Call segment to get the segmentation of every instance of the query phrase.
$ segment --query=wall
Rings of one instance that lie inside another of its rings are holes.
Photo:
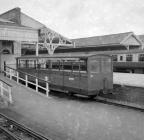
[[[11,26],[13,27],[8,26],[4,26],[0,25],[0,40],[10,40],[14,41],[12,40],[21,41],[36,41],[37,43],[38,39],[38,34],[37,30],[32,29],[28,28],[20,27]]]
[[[3,18],[14,22],[20,25],[21,21],[20,20],[20,10],[21,12],[20,8],[15,8],[13,9],[8,11],[0,15],[0,18]]]
[[[132,45],[135,46],[135,45],[139,47],[137,48],[142,48],[140,47],[141,45],[141,44],[132,34],[128,39],[123,42],[124,45],[128,45],[128,46]]]
[[[45,27],[45,25],[41,23],[30,17],[23,13],[21,13],[21,24],[28,27],[31,27],[35,29],[39,29],[43,27],[44,25]]]
[[[14,68],[17,68],[15,67],[16,61],[16,59],[14,58],[21,56],[21,43],[19,42],[14,41],[13,43],[14,45],[14,54],[1,54],[0,57],[0,61],[1,59],[0,63],[1,61],[0,66],[2,69],[3,70],[4,61],[7,62],[5,63]],[[3,41],[0,41],[0,45],[1,45],[0,48],[2,45],[1,46],[2,43],[1,42]]]

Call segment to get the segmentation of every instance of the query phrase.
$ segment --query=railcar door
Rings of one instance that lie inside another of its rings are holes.
[[[80,84],[80,88],[81,94],[87,94],[88,90],[88,60],[86,57],[85,59],[81,59],[80,62],[80,82],[79,80]]]
[[[89,60],[89,74],[88,83],[88,87],[89,93],[94,94],[101,89],[102,89],[102,85],[101,74],[101,68],[100,57],[94,56],[95,57],[90,57]]]
[[[50,75],[50,81],[53,88],[63,88],[63,70],[61,66],[62,66],[62,61],[61,63],[60,59],[53,59],[52,62],[51,75],[50,73],[51,77]]]
[[[112,61],[111,57],[107,56],[103,56],[101,59],[101,67],[102,79],[103,89],[105,90],[114,88],[113,87],[113,72]]]
[[[79,87],[79,71],[76,70],[77,66],[76,65],[74,66],[75,70],[73,70],[73,63],[76,61],[74,60],[66,60],[64,63],[64,87],[70,91],[77,92],[80,90]]]

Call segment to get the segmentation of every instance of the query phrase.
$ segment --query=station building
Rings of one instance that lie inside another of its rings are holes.
[[[89,54],[89,53],[93,54],[100,53],[104,54],[109,54],[113,56],[114,64],[114,71],[130,72],[139,73],[144,73],[144,63],[143,65],[144,57],[144,35],[137,36],[133,32],[129,32],[114,34],[100,36],[96,36],[83,38],[69,39],[47,27],[42,23],[34,19],[22,12],[21,13],[21,8],[17,7],[6,12],[0,15],[0,67],[2,68],[4,61],[7,64],[12,65],[16,63],[15,58],[24,55],[28,55],[32,54],[33,55],[46,54],[51,55],[54,53],[78,53],[78,54],[82,53]]]
[[[123,72],[140,73],[144,73],[144,62],[143,64],[144,58],[144,52],[143,48],[144,44],[142,40],[143,36],[138,36],[136,35],[132,32],[124,32],[126,33],[113,34],[101,36],[98,36],[83,38],[72,39],[75,43],[76,48],[57,48],[55,51],[55,53],[82,53],[89,54],[87,53],[96,54],[100,54],[98,53],[104,54],[108,54],[112,56],[113,56],[114,66],[114,71],[119,72]]]
[[[12,65],[16,63],[15,57],[21,56],[22,54],[22,49],[24,48],[29,49],[33,49],[35,50],[35,54],[38,55],[39,49],[39,48],[44,49],[42,48],[46,48],[48,54],[53,54],[54,50],[58,47],[62,46],[73,47],[72,41],[58,33],[47,27],[43,24],[27,15],[24,13],[20,11],[22,10],[18,7],[1,14],[0,17],[0,67],[2,68],[4,62],[4,60],[7,64]]]

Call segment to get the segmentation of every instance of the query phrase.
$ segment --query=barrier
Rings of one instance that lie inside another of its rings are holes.
[[[34,89],[38,92],[42,92],[42,90],[44,90],[47,97],[49,96],[49,84],[48,77],[45,78],[45,80],[39,78],[30,74],[24,73],[26,72],[19,71],[15,69],[8,66],[4,65],[4,75],[12,80],[14,80],[18,83],[20,83],[26,86],[27,87],[31,87],[29,86],[30,84],[32,88],[33,86],[36,87],[32,89]]]
[[[4,81],[0,79],[0,95],[2,98],[10,103],[13,103],[12,96],[12,89],[11,88],[13,87]]]
[[[129,73],[120,73],[114,72],[113,75],[113,80],[114,84],[124,85],[129,86],[140,87],[144,87],[144,74]]]

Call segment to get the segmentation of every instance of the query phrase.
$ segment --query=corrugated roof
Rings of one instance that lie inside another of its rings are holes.
[[[119,44],[127,37],[131,34],[133,34],[133,32],[124,32],[126,33],[112,34],[108,35],[98,36],[83,38],[72,39],[73,42],[74,40],[76,47],[88,46],[86,47],[91,46],[97,46],[110,45],[115,44],[113,45],[118,44]]]
[[[144,43],[144,35],[138,35],[139,39],[143,42],[141,43]]]
[[[0,17],[0,22],[10,23],[14,23],[14,22],[1,18]]]
[[[22,25],[20,25],[14,22],[1,18],[0,19],[0,25],[10,26],[21,27],[32,29],[31,27],[27,27]]]

